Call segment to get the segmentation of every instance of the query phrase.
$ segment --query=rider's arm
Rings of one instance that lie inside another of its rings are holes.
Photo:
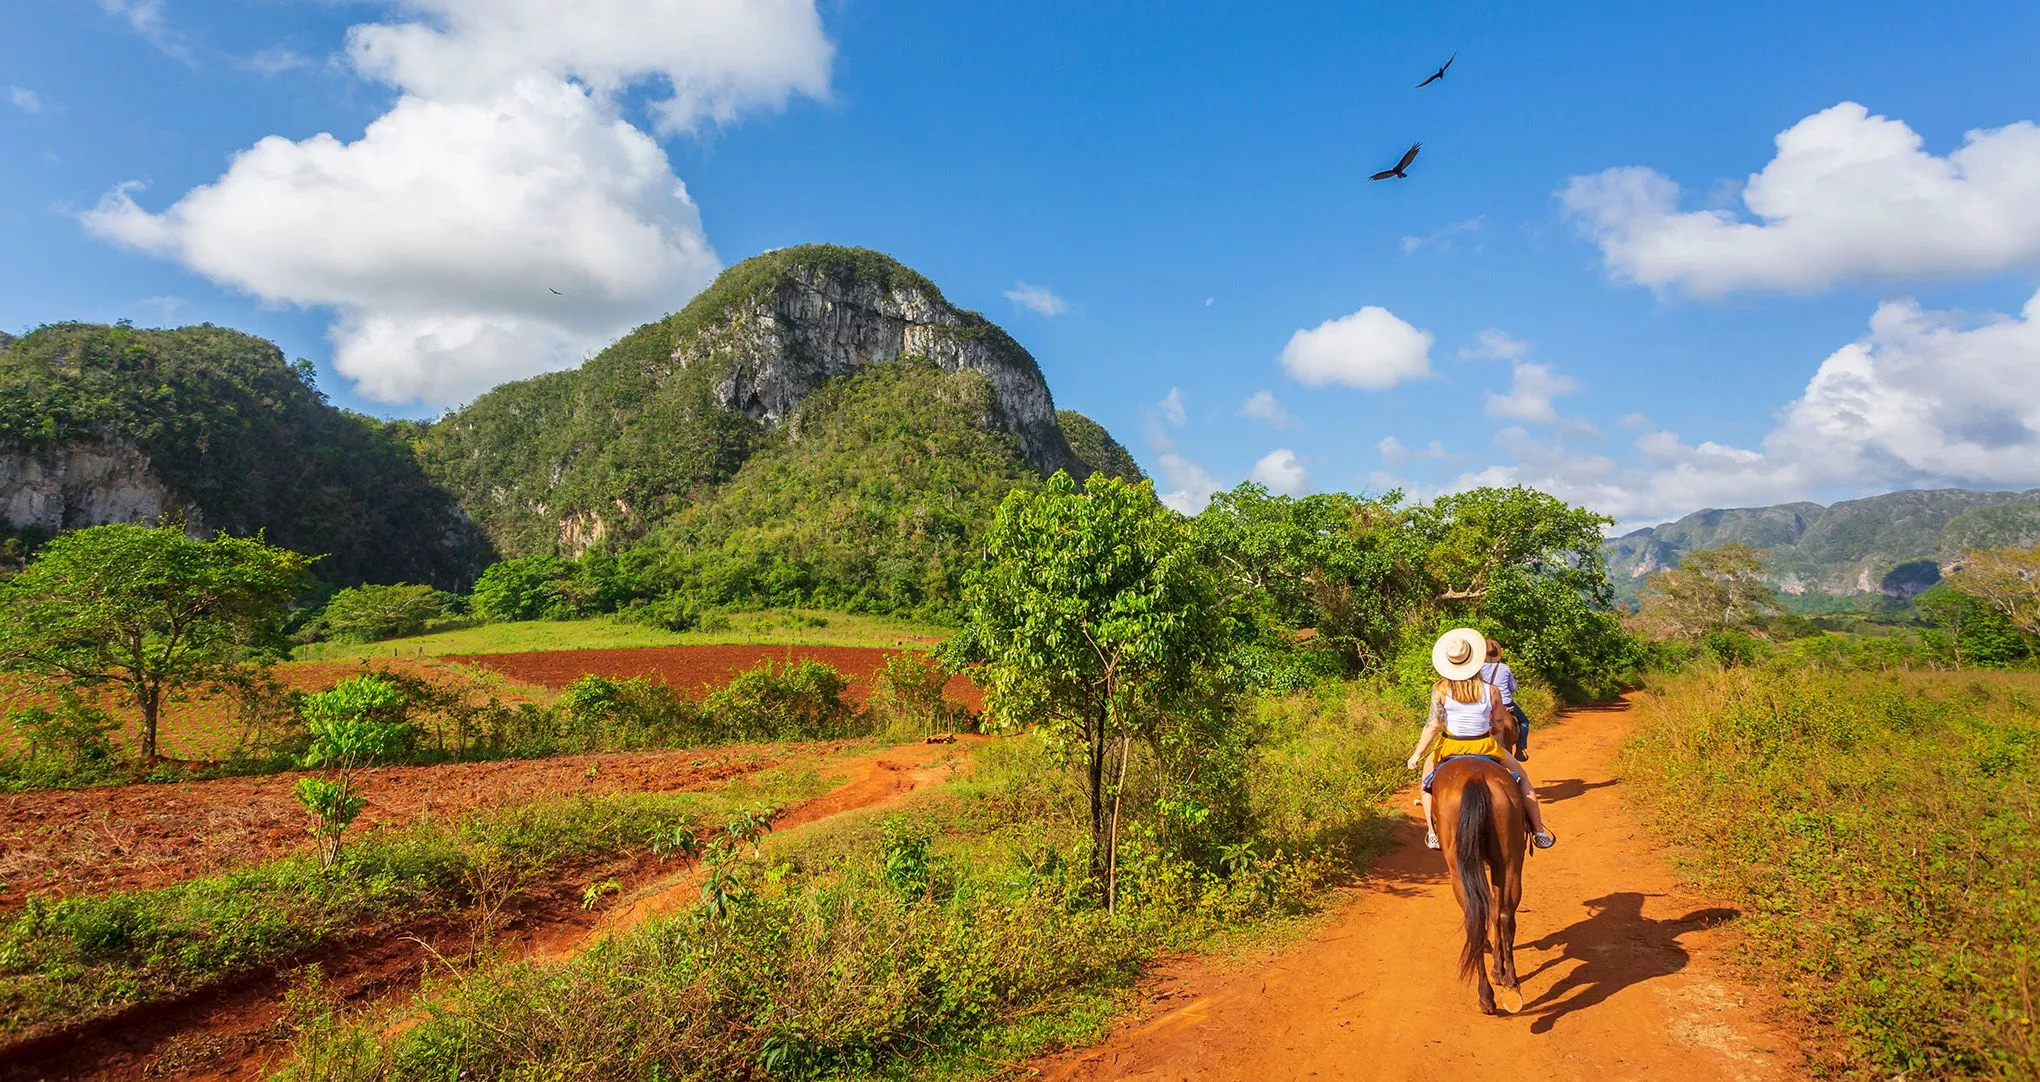
[[[1433,740],[1443,727],[1443,717],[1437,694],[1434,690],[1430,713],[1425,727],[1421,733],[1418,742],[1407,763],[1409,769],[1415,770],[1422,760],[1426,751]]]

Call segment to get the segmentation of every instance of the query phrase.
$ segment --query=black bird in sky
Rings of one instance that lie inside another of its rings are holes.
[[[1443,78],[1456,56],[1456,51],[1438,70],[1416,86],[1416,88],[1422,88]]]
[[[556,295],[564,296],[557,289],[553,289],[550,287],[548,287],[550,292]]]
[[[1381,180],[1391,178],[1408,179],[1405,170],[1418,155],[1421,143],[1412,145],[1404,154],[1400,160],[1394,167],[1371,175],[1370,180]]]

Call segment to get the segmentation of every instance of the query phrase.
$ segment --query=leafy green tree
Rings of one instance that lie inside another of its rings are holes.
[[[1227,614],[1217,579],[1199,557],[1188,521],[1157,503],[1150,481],[1133,484],[1094,473],[1080,490],[1066,474],[1057,473],[1038,492],[1016,491],[1005,497],[984,540],[984,561],[965,579],[965,627],[943,647],[951,667],[981,666],[989,715],[1000,726],[1034,725],[1077,758],[1087,799],[1092,839],[1091,872],[1105,890],[1108,907],[1115,902],[1119,800],[1134,738],[1151,738],[1167,712],[1196,706],[1210,693],[1212,674],[1222,672],[1239,627]]]
[[[407,717],[408,699],[401,687],[379,675],[364,675],[343,680],[328,691],[305,696],[302,712],[313,741],[299,765],[324,772],[318,777],[300,778],[293,795],[315,819],[310,832],[318,841],[323,865],[330,867],[338,859],[342,834],[364,808],[366,802],[355,782],[355,773],[379,760],[386,761],[407,752],[417,736]]]
[[[493,621],[522,621],[567,615],[562,598],[562,585],[573,578],[573,567],[560,558],[547,554],[536,554],[498,562],[486,569],[478,579],[471,594],[471,610],[482,619]]]
[[[346,641],[370,642],[422,632],[430,620],[441,615],[443,611],[440,591],[428,585],[397,584],[393,585],[367,585],[340,590],[327,602],[321,617],[332,637]]]
[[[1732,543],[1686,554],[1677,567],[1651,573],[1641,587],[1639,622],[1648,632],[1664,637],[1697,641],[1714,632],[1758,633],[1783,610],[1773,589],[1765,580],[1766,561],[1762,551],[1744,543]]]
[[[1975,550],[1964,553],[1959,567],[1948,578],[1951,587],[1979,600],[2002,614],[2019,630],[2030,636],[2040,636],[2040,545],[2029,549],[2007,548]]]
[[[104,525],[81,530],[51,540],[21,573],[0,584],[0,670],[59,676],[81,686],[115,686],[123,689],[140,714],[140,756],[146,761],[156,758],[159,716],[165,700],[186,688],[232,680],[283,652],[282,626],[288,602],[305,581],[311,558],[252,539],[219,534],[211,540],[192,539],[178,526]]]
[[[1999,609],[1944,582],[1929,589],[1918,597],[1915,603],[1922,618],[1932,629],[1927,635],[1929,644],[1942,651],[1958,666],[2002,667],[2027,656],[2030,647],[2018,627]]]

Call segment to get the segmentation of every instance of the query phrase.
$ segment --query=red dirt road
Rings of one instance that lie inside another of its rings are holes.
[[[617,679],[646,676],[658,677],[685,695],[704,695],[706,685],[720,685],[763,660],[782,661],[819,660],[836,668],[852,681],[847,694],[853,701],[862,701],[870,693],[870,679],[896,651],[861,647],[724,645],[547,651],[510,654],[448,655],[442,661],[488,669],[514,680],[560,689],[589,673]],[[982,709],[982,692],[964,676],[951,677],[945,689],[946,697],[977,711]]]
[[[1719,1082],[1794,1078],[1800,1061],[1792,1040],[1763,1022],[1773,1003],[1729,975],[1723,959],[1732,934],[1718,926],[1734,914],[1686,892],[1621,799],[1610,761],[1628,730],[1628,709],[1581,710],[1535,734],[1529,766],[1560,844],[1531,858],[1519,921],[1518,965],[1526,1006],[1516,1017],[1481,1016],[1471,987],[1455,979],[1460,916],[1439,855],[1426,849],[1414,808],[1390,850],[1354,890],[1352,903],[1308,939],[1260,962],[1229,970],[1191,963],[1155,984],[1143,1019],[1123,1027],[1101,1047],[1038,1065],[1057,1082],[1127,1080],[1180,1082],[1427,1079],[1618,1080],[1652,1078]]]

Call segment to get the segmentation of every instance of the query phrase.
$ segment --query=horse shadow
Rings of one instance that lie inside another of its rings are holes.
[[[1737,910],[1717,907],[1700,909],[1675,919],[1656,920],[1642,912],[1647,895],[1637,892],[1617,892],[1587,902],[1593,915],[1522,947],[1537,950],[1557,950],[1560,956],[1546,960],[1522,979],[1527,979],[1565,960],[1578,963],[1573,969],[1525,1008],[1534,1018],[1532,1033],[1548,1033],[1561,1017],[1598,1005],[1623,989],[1680,971],[1690,962],[1690,954],[1678,941],[1690,932],[1716,926],[1741,914]]]
[[[1536,785],[1537,794],[1541,803],[1548,804],[1560,802],[1578,797],[1589,791],[1616,786],[1618,782],[1612,779],[1592,783],[1580,778],[1569,778],[1542,782]]]

